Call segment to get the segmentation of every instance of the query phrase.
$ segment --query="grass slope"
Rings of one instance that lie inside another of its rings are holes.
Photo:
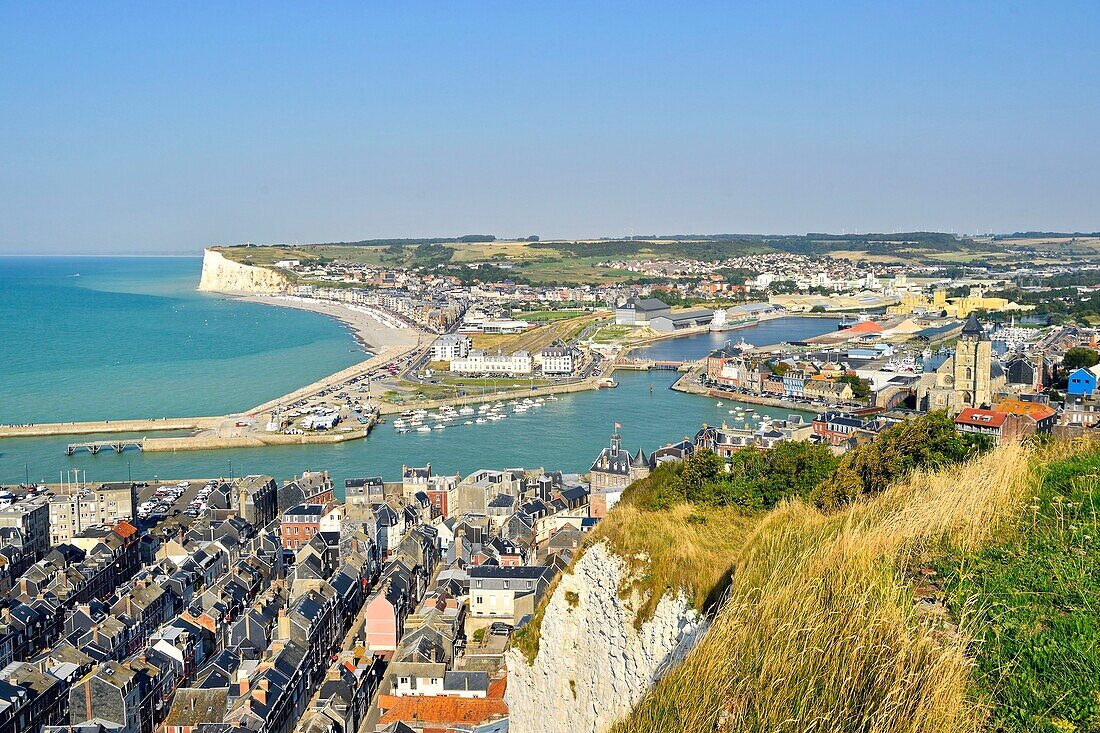
[[[865,731],[878,733],[974,731],[985,717],[972,696],[971,667],[963,640],[926,622],[914,602],[909,570],[948,549],[975,553],[1009,522],[1028,486],[1029,458],[1023,447],[1002,448],[959,467],[935,473],[919,472],[875,497],[862,499],[844,511],[827,515],[799,501],[784,504],[765,516],[735,554],[729,594],[707,635],[682,663],[659,681],[627,719],[615,726],[616,733],[662,731]]]
[[[1019,510],[1015,530],[1008,538],[974,553],[955,552],[937,565],[953,613],[973,635],[977,684],[991,707],[990,729],[998,731],[1048,731],[1062,733],[1100,730],[1100,489],[1100,453],[1091,452],[1060,459],[1040,468],[1037,482]]]
[[[728,507],[703,507],[681,504],[661,512],[644,511],[625,503],[619,503],[586,539],[585,546],[607,540],[617,554],[629,563],[633,572],[630,586],[621,589],[623,596],[642,599],[636,618],[638,626],[651,616],[666,590],[685,590],[697,610],[702,611],[714,604],[728,585],[731,561],[756,520],[737,509]],[[546,606],[557,582],[547,591],[533,618],[513,636],[512,645],[521,650],[530,662],[536,657],[539,649],[541,621]],[[583,547],[575,554],[574,563],[584,551]]]

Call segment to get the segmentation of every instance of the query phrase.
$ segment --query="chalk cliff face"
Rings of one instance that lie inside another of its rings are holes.
[[[668,594],[660,600],[653,617],[635,629],[637,599],[621,599],[618,590],[628,575],[627,565],[607,547],[606,542],[589,547],[570,573],[561,578],[546,609],[540,632],[540,651],[531,665],[519,650],[510,650],[507,657],[508,679],[506,699],[509,706],[510,730],[514,733],[601,733],[627,714],[653,684],[671,666],[683,659],[707,626],[683,594]]]
[[[264,293],[284,292],[291,283],[285,276],[275,270],[238,263],[224,257],[221,253],[214,250],[205,249],[199,290],[208,291]]]

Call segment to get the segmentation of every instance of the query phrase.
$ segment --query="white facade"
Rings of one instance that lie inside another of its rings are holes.
[[[432,344],[433,361],[452,361],[458,359],[465,359],[469,355],[472,345],[472,340],[467,336],[459,334],[447,334],[439,337]]]
[[[487,374],[526,375],[532,372],[533,361],[528,351],[518,351],[512,354],[487,354],[484,350],[472,349],[465,359],[451,360],[451,372],[466,374]]]
[[[572,349],[551,347],[542,349],[535,358],[545,375],[571,375],[575,366],[574,355]]]

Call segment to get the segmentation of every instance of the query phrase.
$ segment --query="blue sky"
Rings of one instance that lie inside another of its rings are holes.
[[[1100,229],[1100,2],[1075,3],[490,3],[5,3],[0,6],[0,252],[192,252],[217,243],[320,241],[481,233],[559,237],[661,233],[943,230]]]

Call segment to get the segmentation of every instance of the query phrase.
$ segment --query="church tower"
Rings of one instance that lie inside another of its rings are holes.
[[[975,315],[971,314],[963,328],[962,333],[955,350],[953,379],[954,387],[952,406],[957,412],[968,406],[975,407],[992,405],[991,369],[992,361],[992,344],[982,328]]]

